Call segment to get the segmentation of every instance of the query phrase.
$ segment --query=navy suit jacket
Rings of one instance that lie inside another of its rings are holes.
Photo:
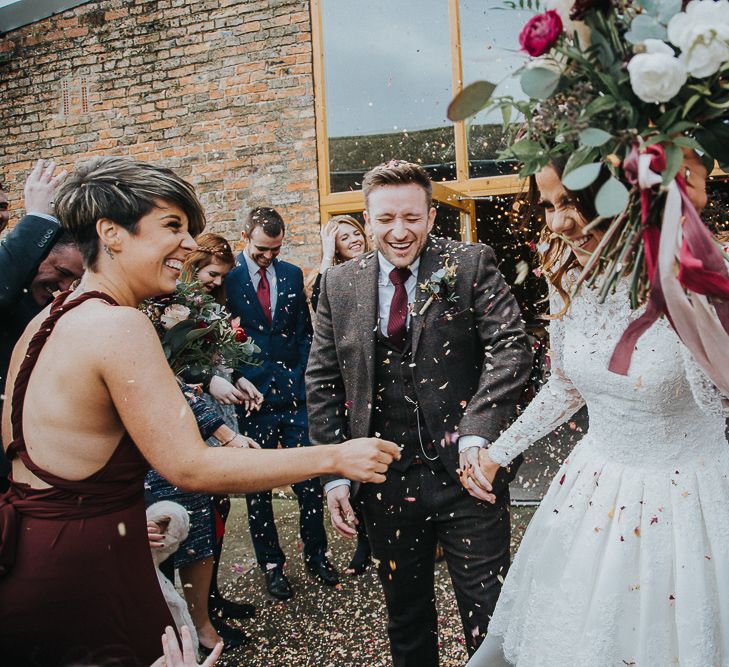
[[[263,395],[268,406],[275,409],[285,409],[304,404],[306,397],[304,377],[312,339],[312,328],[310,315],[304,292],[302,270],[292,264],[275,259],[273,264],[277,279],[277,302],[272,324],[266,319],[253,285],[245,259],[241,252],[236,267],[227,275],[225,283],[228,309],[234,317],[240,317],[240,324],[261,350],[259,358],[263,363],[259,366],[241,365],[237,370],[237,377],[243,376],[250,380]]]

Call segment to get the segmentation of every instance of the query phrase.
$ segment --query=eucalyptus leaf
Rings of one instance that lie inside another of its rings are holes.
[[[567,173],[562,175],[562,183],[567,190],[578,191],[587,188],[598,178],[602,164],[603,163],[597,162],[583,165]]]
[[[580,147],[570,155],[564,167],[563,174],[566,174],[583,165],[593,162],[598,158],[599,154],[598,150],[596,148],[588,147]]]
[[[580,142],[586,146],[597,147],[601,146],[608,142],[613,137],[610,133],[598,128],[589,127],[581,131],[579,135]]]
[[[694,138],[686,136],[679,136],[674,138],[674,144],[683,148],[691,149],[697,151],[703,151],[702,146]]]
[[[679,170],[684,159],[683,153],[681,147],[673,144],[665,147],[666,159],[666,167],[662,175],[663,179],[663,184],[666,185],[674,179]]]
[[[522,139],[511,146],[509,151],[513,156],[522,161],[525,161],[537,157],[544,152],[542,145],[537,142],[527,139]]]
[[[680,12],[682,7],[682,0],[660,0],[658,3],[658,15],[657,17],[660,22],[666,25],[674,15]]]
[[[511,119],[512,109],[511,105],[507,104],[502,104],[500,108],[502,114],[502,118],[504,127],[509,126]]]
[[[619,214],[626,208],[629,198],[629,191],[622,182],[611,176],[600,188],[595,198],[595,207],[599,215],[606,218],[613,217]]]
[[[556,89],[560,79],[561,74],[550,69],[541,67],[536,67],[526,70],[522,73],[520,81],[523,92],[531,98],[540,100],[548,98]]]
[[[450,103],[447,110],[447,117],[453,121],[461,121],[474,115],[483,108],[489,101],[497,85],[487,81],[477,81],[470,84],[461,90]]]
[[[591,47],[597,57],[598,60],[604,69],[609,70],[618,60],[609,42],[600,30],[593,28],[591,31]]]
[[[213,328],[212,326],[208,326],[203,328],[196,328],[190,331],[186,335],[186,340],[188,343],[201,338],[208,334]]]
[[[612,109],[616,106],[616,102],[615,98],[609,95],[607,95],[598,97],[589,103],[585,110],[585,114],[588,118],[598,114]]]
[[[631,29],[626,34],[624,39],[633,44],[641,44],[647,39],[667,40],[667,31],[665,26],[660,23],[653,17],[647,14],[638,14],[633,20],[631,24]]]

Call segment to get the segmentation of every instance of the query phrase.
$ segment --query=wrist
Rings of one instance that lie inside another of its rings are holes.
[[[335,444],[333,445],[323,445],[322,448],[324,459],[323,463],[326,475],[342,475],[342,444]]]

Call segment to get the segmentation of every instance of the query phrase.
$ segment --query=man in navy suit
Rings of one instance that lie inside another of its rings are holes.
[[[261,350],[262,365],[258,366],[242,366],[236,371],[253,383],[265,397],[259,412],[249,416],[239,415],[240,431],[258,442],[264,448],[309,446],[304,376],[312,338],[311,320],[304,293],[302,271],[292,264],[278,260],[285,233],[285,223],[274,208],[260,207],[251,211],[242,237],[246,243],[245,250],[238,256],[236,268],[226,277],[228,308]],[[292,590],[283,570],[285,556],[280,546],[273,516],[271,492],[247,494],[249,525],[258,563],[264,573],[268,592],[281,600],[291,598]],[[316,478],[292,485],[300,506],[300,530],[308,570],[328,585],[338,584],[338,574],[326,557],[327,541],[323,518],[323,500],[320,480]]]

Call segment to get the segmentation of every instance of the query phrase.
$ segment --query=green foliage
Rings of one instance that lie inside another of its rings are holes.
[[[523,92],[532,99],[541,100],[548,98],[556,89],[560,80],[560,73],[553,70],[542,67],[535,67],[533,68],[524,70],[521,76],[520,82]]]
[[[237,319],[232,321],[229,313],[201,288],[199,283],[180,282],[173,294],[143,302],[139,307],[151,320],[160,338],[165,356],[176,375],[189,370],[197,373],[212,372],[216,367],[235,368],[241,364],[260,365],[257,356],[261,351],[239,326]]]

